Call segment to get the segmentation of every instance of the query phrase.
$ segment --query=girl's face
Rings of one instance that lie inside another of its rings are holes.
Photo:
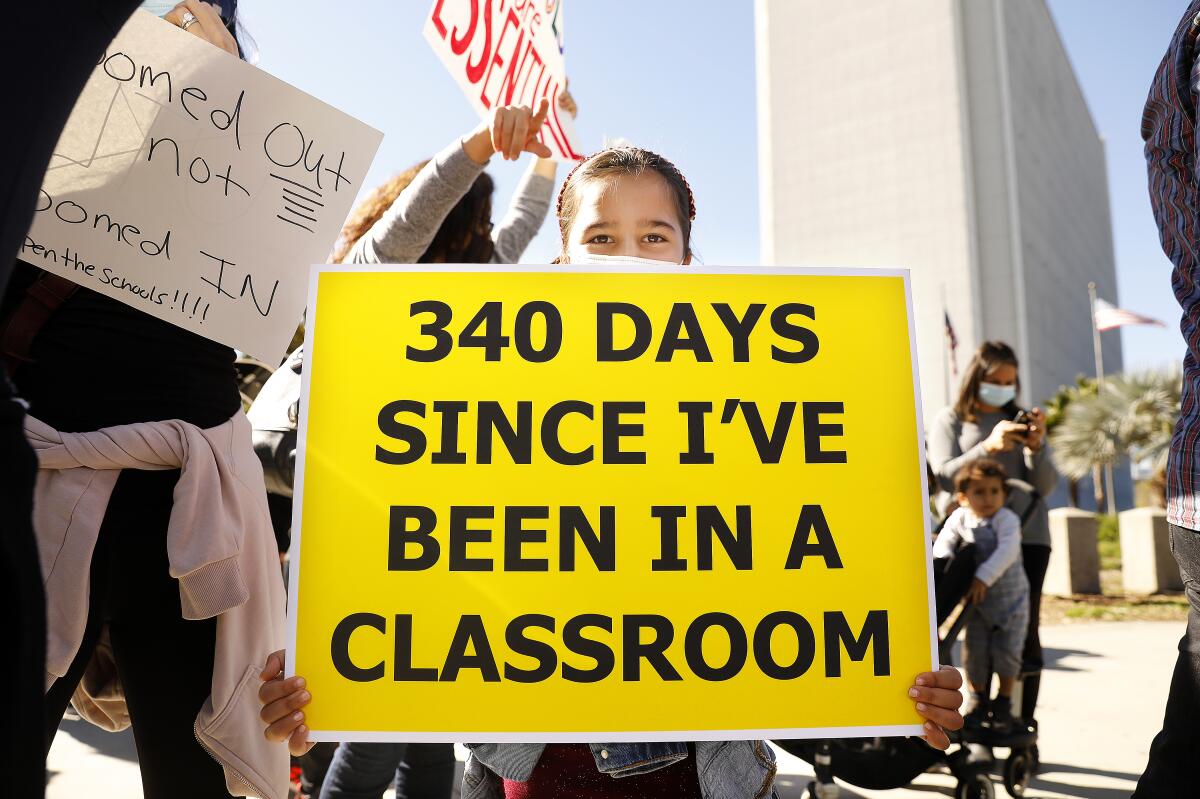
[[[588,255],[636,257],[684,265],[690,261],[674,198],[667,181],[654,170],[646,170],[637,176],[623,175],[589,180],[579,187],[579,206],[568,240],[568,256],[571,262],[586,262]]]

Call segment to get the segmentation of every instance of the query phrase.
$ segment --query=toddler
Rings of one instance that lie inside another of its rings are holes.
[[[961,543],[970,543],[975,545],[977,567],[967,596],[974,608],[967,622],[964,655],[968,681],[972,694],[966,717],[968,723],[978,723],[988,716],[988,695],[992,672],[999,676],[999,691],[990,708],[993,728],[1002,732],[1012,727],[1011,697],[1021,666],[1029,613],[1029,586],[1021,558],[1021,525],[1018,516],[1004,505],[1007,494],[1006,471],[998,462],[981,458],[965,466],[956,474],[954,482],[958,507],[948,519],[934,546],[934,557],[951,557]]]

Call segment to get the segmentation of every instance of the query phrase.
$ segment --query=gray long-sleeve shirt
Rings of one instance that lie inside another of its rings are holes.
[[[461,142],[455,141],[434,157],[402,192],[374,225],[355,243],[345,261],[349,263],[416,263],[429,246],[447,215],[470,188],[486,166],[475,163],[462,148]],[[526,173],[515,193],[509,211],[493,232],[494,250],[491,263],[516,263],[541,226],[548,212],[553,191],[553,181],[530,171]]]
[[[1047,445],[1032,453],[1018,446],[1008,451],[989,455],[982,444],[1000,421],[1008,419],[1004,413],[978,413],[976,422],[960,420],[951,408],[947,407],[938,413],[928,433],[928,459],[943,493],[939,497],[939,508],[947,497],[954,492],[953,477],[962,467],[975,460],[987,457],[999,462],[1007,470],[1009,477],[1020,479],[1032,485],[1042,497],[1048,497],[1055,487],[1059,477]],[[1025,525],[1022,532],[1023,544],[1051,545],[1048,518],[1043,507],[1032,516]]]

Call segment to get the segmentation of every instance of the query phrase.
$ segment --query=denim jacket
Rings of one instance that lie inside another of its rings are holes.
[[[702,799],[761,799],[774,796],[773,786],[776,770],[774,753],[764,740],[694,742],[697,771]],[[503,799],[502,779],[528,781],[546,744],[525,743],[469,744],[470,756],[466,765],[461,791],[461,799]],[[589,743],[598,771],[618,778],[655,770],[678,762],[689,756],[688,744],[681,742],[660,742],[656,743]]]

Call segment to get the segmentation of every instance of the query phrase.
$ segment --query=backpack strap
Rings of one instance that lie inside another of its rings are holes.
[[[5,362],[7,371],[10,376],[23,364],[33,360],[31,353],[34,340],[41,329],[56,311],[79,289],[79,285],[65,278],[44,271],[41,276],[26,288],[24,297],[9,316],[0,323],[0,356]]]
[[[1042,500],[1041,494],[1035,488],[1029,492],[1030,501],[1028,505],[1019,517],[1020,527],[1023,530],[1026,524],[1030,519],[1036,510],[1038,505]]]

